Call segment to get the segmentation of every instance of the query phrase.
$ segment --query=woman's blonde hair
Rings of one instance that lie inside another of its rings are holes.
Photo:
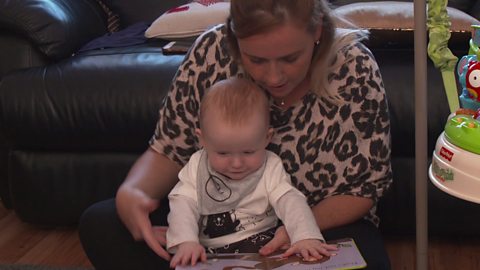
[[[240,54],[237,39],[246,38],[258,34],[267,32],[287,22],[291,22],[301,27],[305,27],[307,31],[313,35],[316,33],[318,26],[321,26],[321,36],[318,41],[313,55],[310,69],[311,79],[311,86],[313,90],[317,95],[326,97],[336,99],[336,94],[330,93],[328,85],[328,75],[335,67],[333,64],[338,50],[350,46],[354,40],[365,38],[365,32],[358,30],[352,25],[353,29],[337,31],[335,21],[332,15],[332,11],[325,0],[231,0],[231,6],[230,15],[227,21],[227,35],[230,51],[234,58],[240,63]]]

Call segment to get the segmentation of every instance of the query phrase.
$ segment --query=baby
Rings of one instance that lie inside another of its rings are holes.
[[[170,203],[169,225],[167,233],[167,250],[171,253],[175,253],[171,261],[171,267],[188,264],[195,265],[198,260],[206,261],[206,253],[222,253],[255,252],[272,239],[281,219],[293,244],[281,256],[287,256],[298,253],[306,260],[320,259],[331,255],[330,251],[337,250],[335,246],[326,244],[303,194],[291,185],[290,177],[285,170],[279,157],[266,149],[274,132],[269,125],[269,101],[263,90],[249,80],[240,78],[231,78],[217,83],[206,93],[201,103],[199,119],[200,127],[196,131],[203,149],[193,154],[189,161],[179,174],[179,181],[168,196]]]

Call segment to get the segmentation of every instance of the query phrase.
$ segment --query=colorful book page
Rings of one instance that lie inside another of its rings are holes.
[[[207,263],[198,262],[195,266],[178,266],[175,270],[229,270],[252,269],[275,270],[329,270],[352,269],[358,269],[365,268],[367,265],[353,239],[349,239],[341,239],[333,241],[329,241],[330,244],[337,244],[338,250],[335,255],[320,261],[315,261],[311,262],[303,260],[302,256],[291,256],[287,258],[282,258],[278,255],[265,257],[255,253],[222,254],[214,255],[209,255]]]

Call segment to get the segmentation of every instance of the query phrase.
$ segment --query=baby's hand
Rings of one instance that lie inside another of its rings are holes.
[[[190,263],[193,267],[199,259],[203,262],[207,261],[206,253],[203,246],[196,242],[184,242],[180,244],[179,243],[177,251],[173,257],[170,263],[170,268],[174,268],[179,265],[185,266]]]
[[[309,261],[320,260],[325,256],[329,257],[335,255],[329,251],[337,251],[338,249],[336,245],[326,244],[317,239],[307,239],[301,240],[296,242],[286,251],[282,254],[282,257],[287,257],[297,253],[301,255],[305,261]]]

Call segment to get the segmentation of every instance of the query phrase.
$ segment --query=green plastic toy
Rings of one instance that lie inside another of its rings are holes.
[[[452,117],[447,121],[445,128],[445,135],[448,141],[461,148],[468,151],[473,153],[480,154],[480,123],[470,115],[463,115],[459,114]]]

